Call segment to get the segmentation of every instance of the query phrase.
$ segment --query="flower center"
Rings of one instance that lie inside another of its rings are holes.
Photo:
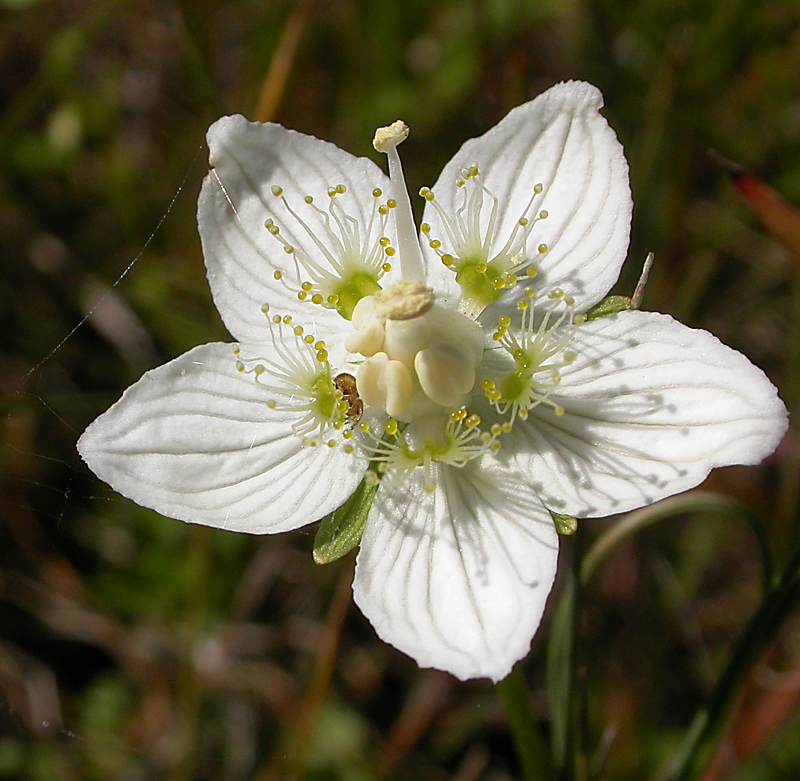
[[[269,305],[264,305],[261,310],[267,318],[273,348],[273,357],[242,356],[240,348],[235,348],[236,368],[240,373],[252,374],[257,382],[274,396],[265,401],[269,408],[295,414],[297,418],[291,428],[308,445],[317,446],[326,434],[343,429],[351,407],[342,392],[336,385],[329,362],[326,343],[305,332],[301,325],[294,325],[291,315],[269,315]],[[337,440],[330,440],[329,446],[334,447]]]
[[[509,421],[512,425],[516,418],[527,419],[530,410],[541,404],[549,406],[558,417],[564,414],[564,409],[549,398],[561,381],[560,369],[574,362],[576,355],[569,347],[574,338],[575,329],[584,321],[583,316],[574,314],[574,299],[557,288],[546,294],[552,305],[537,317],[534,304],[537,291],[528,287],[516,307],[522,313],[519,332],[510,331],[511,321],[510,316],[499,316],[492,340],[513,360],[510,370],[496,372],[482,381],[483,394],[501,415],[511,412]],[[553,308],[552,304],[560,305],[560,311]]]
[[[290,271],[274,270],[273,277],[296,295],[298,300],[337,310],[342,317],[350,319],[355,306],[362,297],[373,294],[381,289],[380,279],[392,269],[389,260],[396,252],[385,232],[390,213],[398,206],[392,197],[381,203],[383,192],[379,187],[372,190],[373,205],[368,224],[362,225],[348,212],[343,203],[347,190],[343,184],[331,185],[328,189],[327,209],[320,208],[311,195],[303,196],[306,215],[288,200],[282,186],[273,184],[270,191],[280,204],[286,216],[280,224],[277,214],[270,214],[264,224],[266,230],[281,246],[292,261]],[[313,216],[322,230],[314,230],[307,216]]]
[[[450,412],[443,423],[441,416],[422,417],[402,429],[394,419],[388,420],[381,434],[374,433],[367,424],[362,424],[361,430],[364,435],[363,448],[370,461],[377,464],[377,474],[388,474],[391,481],[402,482],[418,467],[423,468],[423,487],[426,492],[432,492],[435,488],[434,465],[438,463],[459,468],[488,452],[497,452],[500,448],[499,436],[511,430],[510,424],[494,424],[489,431],[482,431],[480,427],[481,419],[477,414],[470,415],[465,406]],[[378,479],[374,471],[369,473],[374,481]]]
[[[461,310],[475,319],[485,307],[496,302],[504,290],[514,287],[522,279],[536,276],[535,258],[546,253],[548,248],[545,243],[539,242],[534,253],[529,248],[529,244],[535,244],[532,235],[536,226],[549,216],[547,210],[540,208],[544,187],[540,182],[533,186],[530,198],[500,248],[499,223],[499,200],[483,183],[478,164],[473,163],[461,171],[454,185],[462,192],[461,204],[452,215],[441,206],[430,188],[424,187],[418,192],[434,210],[441,222],[450,251],[443,250],[442,240],[431,236],[431,225],[422,223],[420,230],[444,264],[454,272],[462,291]],[[481,219],[487,205],[489,209],[488,220]]]
[[[403,422],[438,413],[443,414],[467,404],[475,383],[477,370],[483,354],[483,335],[480,325],[458,312],[435,305],[432,291],[419,283],[403,282],[373,296],[362,297],[355,308],[352,320],[354,331],[344,343],[348,351],[365,357],[356,370],[356,382],[359,393],[365,404],[384,410],[388,415]]]

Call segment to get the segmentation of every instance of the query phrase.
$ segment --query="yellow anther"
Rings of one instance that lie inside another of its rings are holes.
[[[346,193],[347,190],[345,185],[340,183],[336,185],[335,189],[336,193],[341,195],[342,194]]]
[[[540,194],[543,190],[543,186],[541,183],[537,183],[534,187],[533,189],[535,194]]]
[[[392,267],[390,263],[386,262],[382,264],[382,269],[384,273],[388,273],[391,271]]]
[[[384,462],[382,462],[378,464],[377,469],[381,474],[385,474],[388,471],[389,467],[388,463]]]
[[[539,218],[543,220],[544,219],[545,219],[549,216],[549,212],[548,211],[543,209],[539,213]]]
[[[532,279],[538,276],[538,270],[533,266],[529,266],[526,270],[526,275],[527,277]]]
[[[354,449],[353,445],[349,444],[345,444],[342,448],[343,452],[344,452],[349,455],[353,454],[354,453]]]
[[[453,256],[449,254],[445,254],[440,258],[443,264],[448,267],[452,267],[455,262]]]
[[[272,320],[273,323],[277,325],[281,323],[282,319],[280,315],[276,314],[277,315],[273,315]]]
[[[396,200],[392,199],[388,199],[386,203],[386,205],[389,209],[393,209],[396,208],[397,204]]]
[[[313,196],[307,194],[304,198],[305,203],[309,205],[313,203]]]
[[[264,314],[268,314],[269,310],[270,309],[269,304],[266,303],[261,305],[261,312]]]
[[[267,218],[264,223],[264,227],[267,229],[271,228],[274,222],[272,218]]]
[[[581,314],[574,317],[573,323],[577,326],[582,326],[586,321],[586,316]]]
[[[236,370],[242,374],[245,370],[245,366],[243,362],[239,360],[238,359],[235,363]]]
[[[563,302],[567,305],[565,306],[571,307],[575,305],[575,299],[571,296],[566,296]]]
[[[273,272],[273,278],[277,281],[281,280],[283,275],[281,271],[277,270]]]
[[[258,376],[262,375],[266,370],[265,366],[261,364],[259,364],[254,367],[254,373]]]
[[[547,244],[543,243],[542,243],[540,244],[539,244],[537,249],[539,254],[545,254],[547,253],[549,249]]]
[[[486,390],[494,390],[496,386],[495,382],[490,379],[485,379],[482,384],[482,387]]]
[[[318,340],[314,346],[316,350],[321,350],[326,349],[326,342],[323,340]]]
[[[319,363],[325,363],[328,358],[328,354],[327,350],[321,349],[323,350],[318,350],[316,354],[316,358]]]
[[[285,253],[290,255],[294,253],[294,249],[295,248],[290,245],[284,245],[283,249]]]
[[[499,423],[494,423],[491,427],[490,431],[492,436],[497,437],[502,433],[502,427]]]
[[[379,238],[379,243],[381,247],[386,247],[390,245],[390,240],[387,236],[383,236]]]
[[[498,319],[498,326],[507,329],[511,324],[511,318],[506,315],[501,315]]]
[[[271,235],[276,236],[278,235],[280,231],[278,226],[273,224],[268,227],[268,230]]]
[[[441,241],[437,239],[434,239],[429,242],[429,246],[433,249],[435,250],[440,248],[441,246]]]
[[[319,305],[322,304],[324,299],[322,295],[318,293],[316,293],[311,297],[312,303]]]
[[[528,309],[529,305],[527,299],[523,299],[517,302],[517,309],[521,311],[525,311]]]
[[[537,292],[535,288],[531,287],[527,287],[525,290],[525,294],[528,299],[531,299],[535,297]]]
[[[337,443],[335,439],[329,439],[326,443],[328,447],[332,449],[336,447]]]
[[[364,421],[359,424],[359,428],[361,432],[366,433],[368,433],[370,429],[370,426],[368,422]]]
[[[270,399],[266,402],[266,406],[270,409],[274,409],[277,407],[277,403],[274,399]]]
[[[284,324],[288,325],[292,323],[292,316],[287,314],[283,316],[282,320]]]
[[[463,178],[458,178],[455,183],[457,188],[462,188],[465,186],[465,182]]]
[[[294,334],[299,337],[303,335],[304,330],[302,325],[295,325],[294,329],[293,330]]]
[[[398,431],[398,425],[396,420],[391,419],[386,423],[385,430],[386,434],[390,436],[395,436]]]
[[[428,235],[430,233],[431,227],[428,223],[424,222],[420,225],[420,230],[424,235]]]
[[[568,351],[563,354],[563,359],[565,363],[569,364],[573,363],[576,359],[577,355],[574,351]]]
[[[508,421],[506,421],[501,424],[501,426],[503,433],[509,433],[511,432],[513,427],[511,423]]]
[[[465,424],[467,428],[471,429],[475,428],[480,425],[481,419],[477,414],[472,414],[466,419]]]
[[[372,196],[375,198],[380,198],[382,195],[382,190],[379,188],[374,188],[372,191]]]
[[[237,356],[240,355],[241,351],[240,347],[238,345],[233,348],[233,354]]]
[[[480,274],[484,274],[487,272],[488,268],[487,264],[482,262],[478,263],[475,267],[475,271]]]
[[[565,294],[563,290],[559,288],[555,288],[548,293],[548,297],[552,300],[562,300],[565,298]]]
[[[383,206],[379,206],[378,211],[380,215],[385,216],[388,214],[388,209],[387,207],[382,205]]]
[[[524,217],[521,217],[518,221],[519,225],[523,227],[527,226],[529,223],[528,219]]]
[[[310,281],[306,281],[301,284],[301,289],[304,291],[309,292],[312,290],[313,286],[311,282]]]
[[[553,411],[555,415],[560,417],[564,415],[565,414],[565,410],[562,406],[558,405],[556,405],[553,409]]]
[[[338,294],[332,294],[327,297],[327,303],[333,306],[334,306],[339,303],[339,298]]]
[[[283,189],[281,186],[277,185],[273,185],[272,184],[271,189],[272,194],[276,197],[281,197],[283,194]]]
[[[387,247],[384,251],[386,255],[390,257],[394,256],[396,251],[393,247]]]
[[[304,338],[303,340],[306,344],[311,345],[313,344],[315,340],[313,336],[311,334],[307,334]]]
[[[351,439],[353,435],[351,429],[347,429],[343,431],[342,435],[343,439],[347,440]]]
[[[426,201],[430,202],[434,200],[434,193],[430,188],[426,187],[422,187],[419,191],[419,195],[425,199]]]

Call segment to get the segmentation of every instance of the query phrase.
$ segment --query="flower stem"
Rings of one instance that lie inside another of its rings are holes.
[[[547,781],[552,778],[551,762],[546,743],[537,728],[530,707],[530,696],[527,684],[521,668],[518,664],[507,677],[497,684],[497,690],[505,709],[521,770],[525,781]]]
[[[667,781],[686,781],[694,777],[702,760],[707,754],[712,740],[718,733],[743,680],[750,671],[763,650],[780,628],[787,615],[795,608],[800,597],[800,548],[790,561],[777,584],[766,595],[759,608],[740,637],[729,660],[707,702],[696,714],[685,736],[677,755],[657,778]]]

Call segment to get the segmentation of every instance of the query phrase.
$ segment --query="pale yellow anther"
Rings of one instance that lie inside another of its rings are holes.
[[[431,308],[434,302],[434,295],[433,290],[418,282],[400,282],[378,293],[375,297],[375,309],[377,316],[383,319],[398,320],[409,320],[421,316]]]
[[[409,128],[403,121],[398,119],[390,125],[376,129],[373,141],[373,146],[378,152],[387,153],[389,149],[396,146],[404,141],[409,136]]]

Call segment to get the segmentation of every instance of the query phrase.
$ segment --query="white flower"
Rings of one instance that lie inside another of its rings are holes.
[[[528,650],[555,574],[558,543],[550,512],[597,517],[641,506],[696,485],[717,465],[758,463],[776,447],[787,426],[785,409],[765,374],[706,332],[690,329],[664,315],[631,310],[593,321],[582,314],[603,298],[616,280],[626,254],[632,206],[623,149],[599,112],[603,98],[591,84],[566,82],[514,110],[488,133],[463,145],[432,188],[421,188],[426,207],[418,239],[396,147],[409,132],[401,121],[376,133],[375,148],[387,154],[391,179],[370,161],[277,125],[251,123],[239,116],[221,118],[208,131],[211,170],[199,198],[198,220],[213,298],[237,345],[207,344],[147,373],[85,431],[77,446],[91,469],[123,495],[177,519],[251,533],[283,532],[316,521],[343,504],[362,480],[380,481],[361,544],[354,585],[355,600],[382,638],[424,665],[444,669],[463,679],[484,676],[499,681]]]

